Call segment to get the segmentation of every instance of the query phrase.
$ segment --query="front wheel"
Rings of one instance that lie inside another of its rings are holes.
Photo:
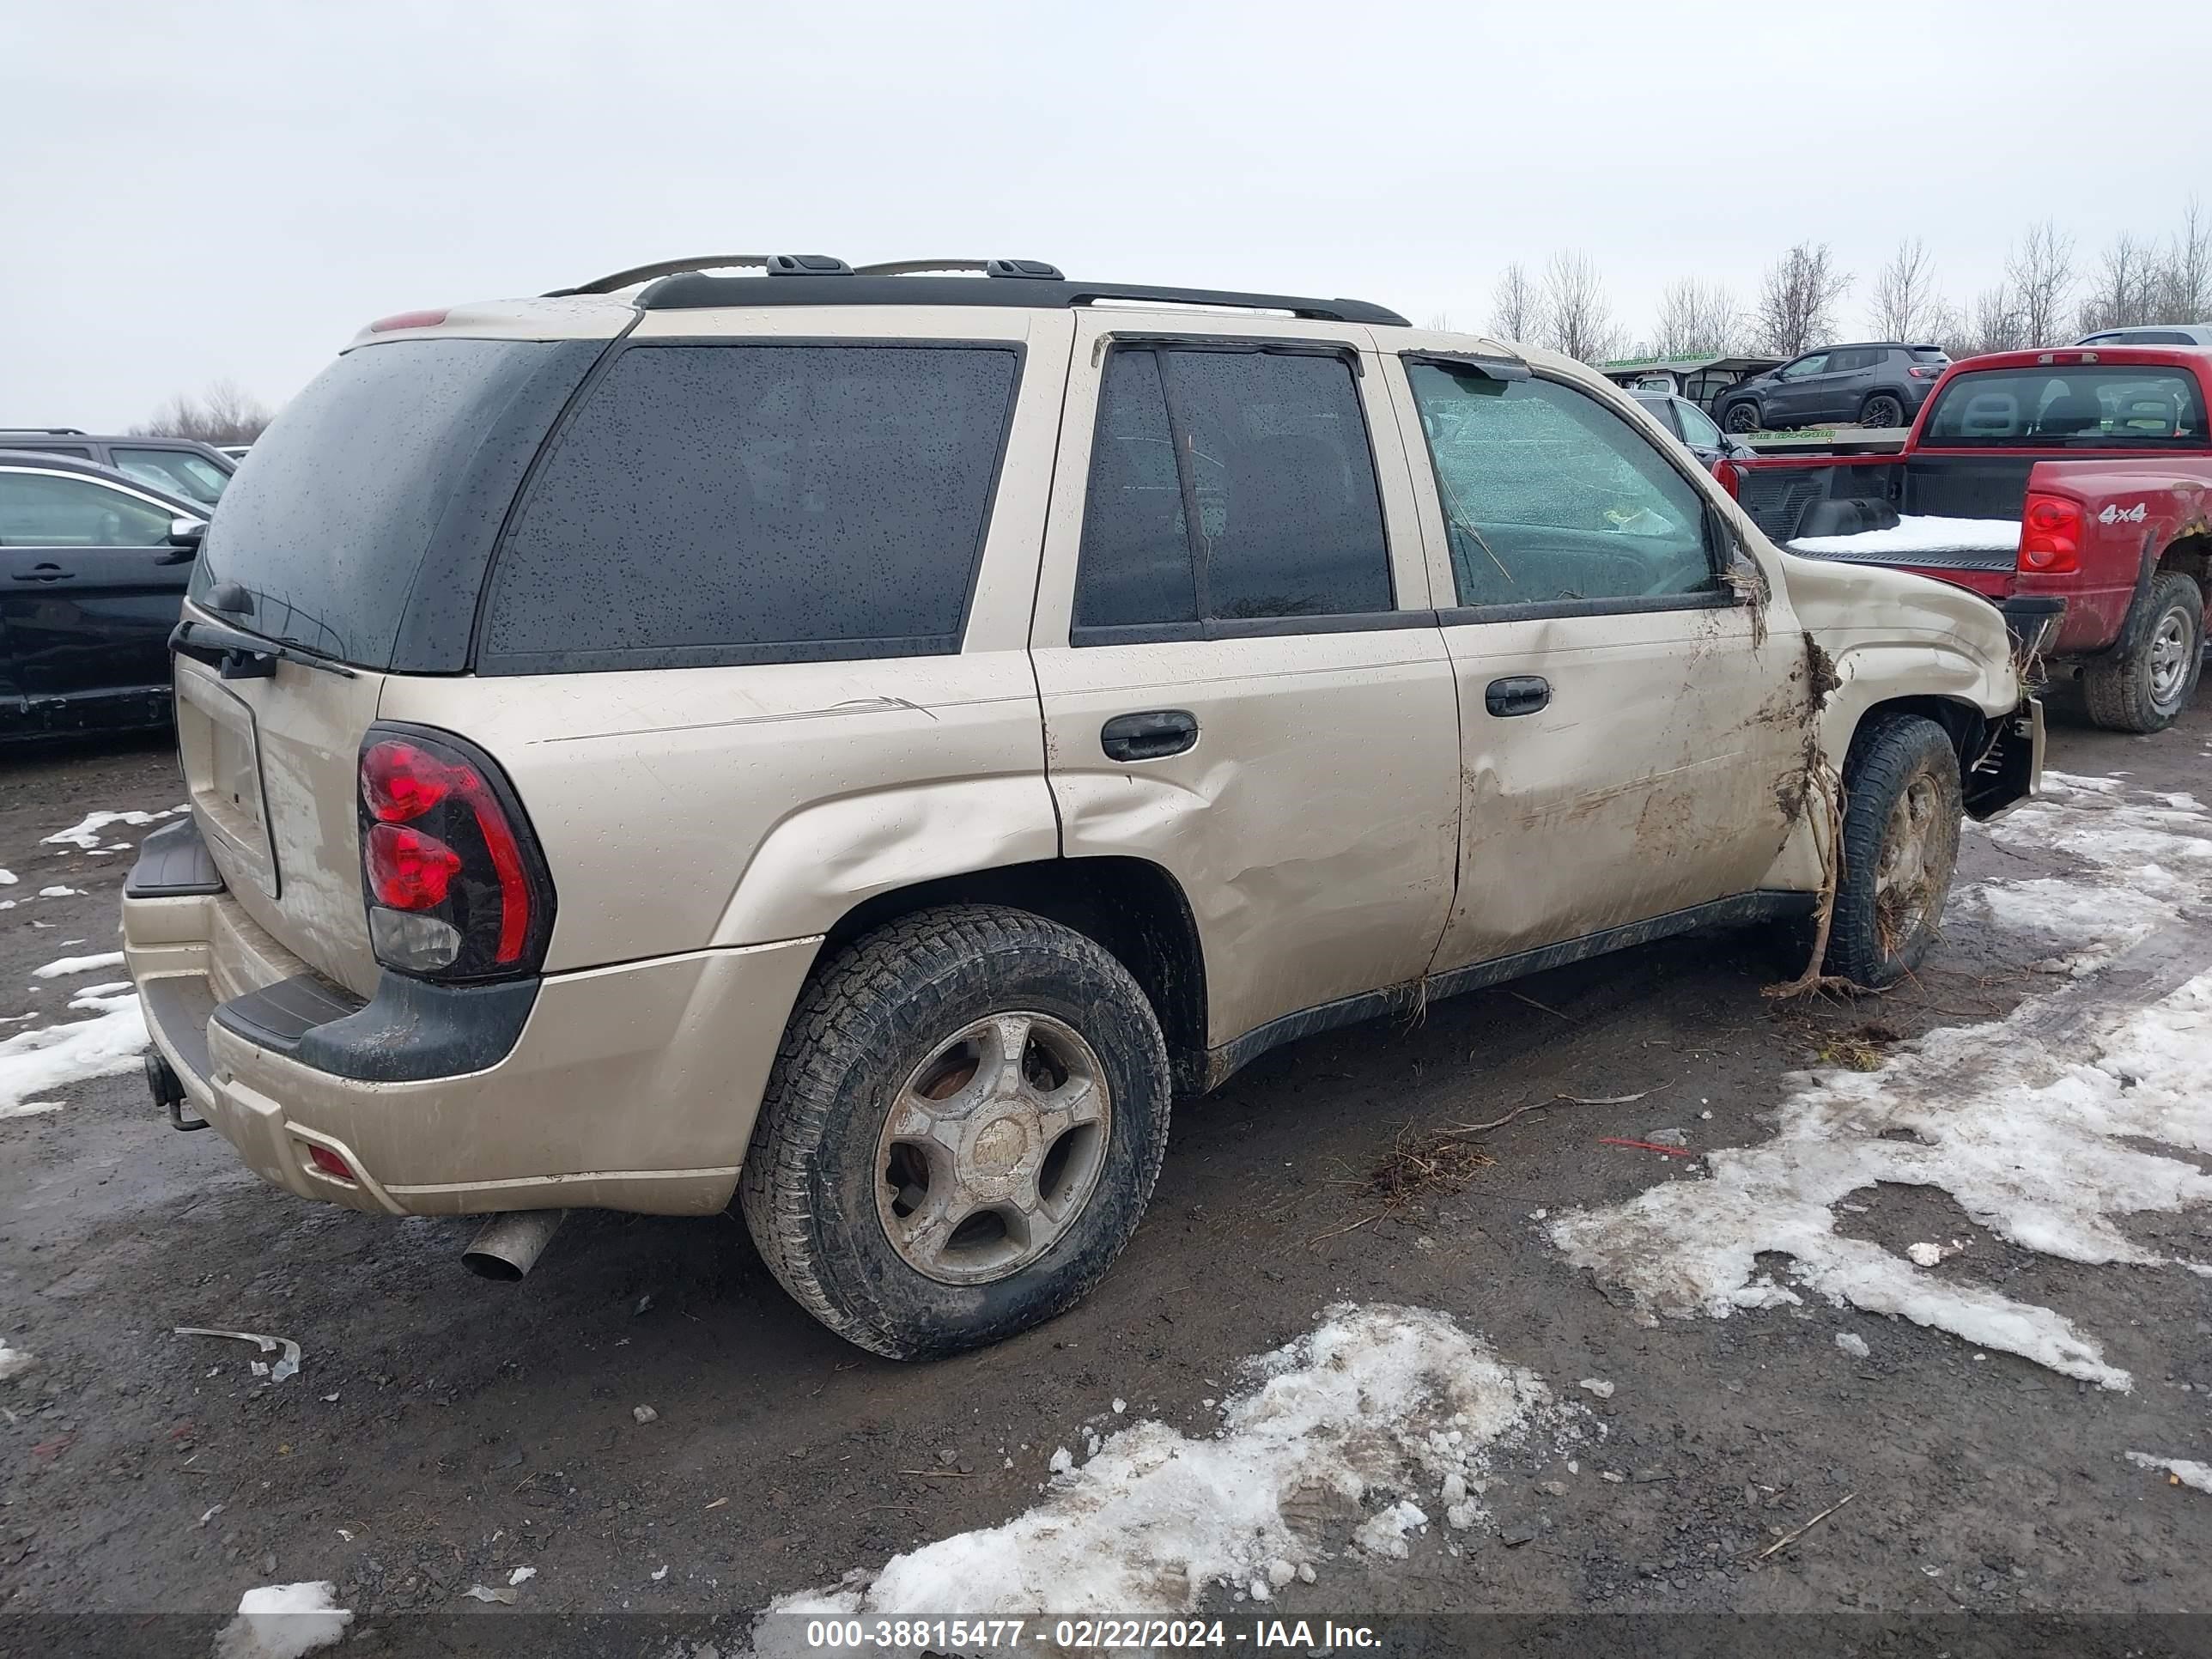
[[[1170,1095],[1165,1042],[1150,1004],[1123,964],[1088,937],[1025,912],[981,905],[918,911],[848,945],[811,980],[786,1033],[739,1181],[743,1216],[765,1262],[789,1294],[830,1329],[866,1349],[899,1359],[937,1357],[1000,1340],[1062,1312],[1098,1283],[1133,1231],[1156,1180],[1165,1144]]]
[[[1902,404],[1896,397],[1887,394],[1878,394],[1868,399],[1860,414],[1859,424],[1869,428],[1893,428],[1905,424]]]
[[[1760,430],[1760,413],[1755,403],[1738,402],[1729,406],[1723,416],[1723,425],[1727,431],[1733,433],[1746,433]]]
[[[2148,614],[2130,643],[2110,658],[2090,665],[2082,676],[2083,693],[2092,722],[2105,729],[2146,734],[2161,730],[2172,723],[2191,696],[2200,674],[2204,639],[2203,597],[2195,580],[2182,573],[2167,571],[2155,576],[2148,594]]]
[[[1960,757],[1944,728],[1922,716],[1878,716],[1856,735],[1844,769],[1845,803],[1839,852],[1840,864],[1825,962],[1825,972],[1869,988],[1886,988],[1918,967],[1935,942],[1955,869],[1963,816]]]

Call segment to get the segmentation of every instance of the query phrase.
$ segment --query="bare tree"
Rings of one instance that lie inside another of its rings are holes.
[[[1523,264],[1516,260],[1504,268],[1493,288],[1489,333],[1503,340],[1515,342],[1535,342],[1545,331],[1545,310],[1542,295]]]
[[[1920,238],[1913,237],[1902,241],[1875,276],[1869,314],[1872,332],[1879,338],[1910,343],[1928,332],[1936,319],[1940,301],[1936,293],[1934,263]]]
[[[2182,225],[2173,235],[2158,276],[2157,309],[2161,314],[2152,320],[2194,323],[2212,320],[2212,224],[2208,224],[2200,202],[2192,196],[2185,210]]]
[[[2007,281],[2017,307],[2023,332],[2022,347],[2057,343],[2064,330],[2068,303],[2077,283],[2074,238],[2058,230],[2054,221],[2047,219],[2031,225],[2011,252],[2006,268]]]
[[[1801,242],[1790,250],[1765,273],[1754,318],[1759,345],[1771,354],[1789,358],[1832,339],[1837,331],[1834,310],[1850,284],[1850,275],[1836,270],[1829,246]]]
[[[1685,276],[1671,283],[1662,293],[1652,343],[1652,355],[1662,357],[1731,354],[1738,349],[1745,327],[1745,318],[1733,292],[1723,284]]]
[[[1541,343],[1551,349],[1588,363],[1596,363],[1617,356],[1623,348],[1622,332],[1613,319],[1595,264],[1584,253],[1556,252],[1547,267],[1542,289],[1543,329]]]
[[[2106,329],[2137,325],[2154,321],[2162,304],[2166,273],[2153,246],[2124,232],[2108,246],[2078,316],[2078,328],[2084,333]]]
[[[158,407],[147,422],[130,428],[132,435],[181,437],[210,444],[246,444],[256,441],[272,418],[272,412],[234,381],[225,378],[211,384],[201,397],[179,393]]]
[[[1440,309],[1431,313],[1425,325],[1430,330],[1436,331],[1450,331],[1453,326],[1449,311]]]
[[[2027,343],[2025,322],[2017,296],[2007,284],[2002,283],[1978,293],[1970,311],[1951,312],[1946,328],[1936,331],[1936,340],[1953,359],[2020,349]]]

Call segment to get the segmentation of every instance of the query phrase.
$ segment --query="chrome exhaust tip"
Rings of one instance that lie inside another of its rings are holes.
[[[463,1253],[463,1263],[471,1272],[488,1279],[511,1283],[525,1278],[565,1218],[566,1210],[550,1209],[514,1212],[495,1216],[484,1225]]]

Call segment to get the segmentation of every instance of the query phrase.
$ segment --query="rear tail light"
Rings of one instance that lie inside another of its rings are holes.
[[[1740,489],[1742,475],[1740,468],[1732,460],[1722,459],[1713,464],[1712,471],[1717,480],[1731,498],[1740,499]]]
[[[380,725],[371,728],[361,756],[359,806],[363,884],[372,942],[379,963],[399,972],[445,981],[507,978],[534,972],[542,963],[552,922],[554,894],[545,863],[518,800],[496,765],[473,746],[449,734]]]
[[[2071,573],[2079,569],[2080,541],[2083,526],[2083,511],[2078,503],[2063,497],[2032,492],[2027,499],[2023,517],[2023,529],[2016,563],[2018,570],[2044,574]]]
[[[356,1179],[353,1172],[343,1158],[327,1148],[318,1145],[307,1146],[309,1162],[317,1170],[338,1179],[351,1182]]]
[[[1942,372],[1939,368],[1924,366],[1911,366],[1906,371],[1910,377],[1921,380],[1932,380],[1939,377]]]

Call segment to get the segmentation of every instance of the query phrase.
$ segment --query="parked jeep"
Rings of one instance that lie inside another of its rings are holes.
[[[1872,429],[1906,427],[1917,415],[1949,360],[1940,346],[1889,342],[1836,345],[1806,353],[1767,372],[1741,380],[1716,403],[1715,417],[1728,433],[1780,430],[1836,422],[1854,422]]]
[[[148,838],[123,904],[126,951],[154,1039],[149,1080],[180,1127],[213,1123],[264,1178],[295,1194],[387,1215],[501,1212],[474,1246],[479,1264],[519,1275],[568,1206],[710,1215],[736,1198],[769,1269],[830,1329],[885,1355],[938,1355],[1018,1333],[1081,1297],[1132,1236],[1163,1158],[1171,1096],[1209,1089],[1277,1043],[1626,945],[1721,922],[1802,929],[1840,862],[1826,966],[1869,986],[1893,981],[1929,950],[1966,814],[1986,817],[2033,791],[2042,736],[1991,605],[1936,581],[1787,557],[1613,386],[1568,359],[1425,329],[1364,302],[1077,283],[1034,262],[991,262],[988,275],[883,274],[809,256],[750,276],[647,267],[549,298],[408,314],[372,325],[276,420],[213,517],[175,641],[178,721],[191,817]]]

